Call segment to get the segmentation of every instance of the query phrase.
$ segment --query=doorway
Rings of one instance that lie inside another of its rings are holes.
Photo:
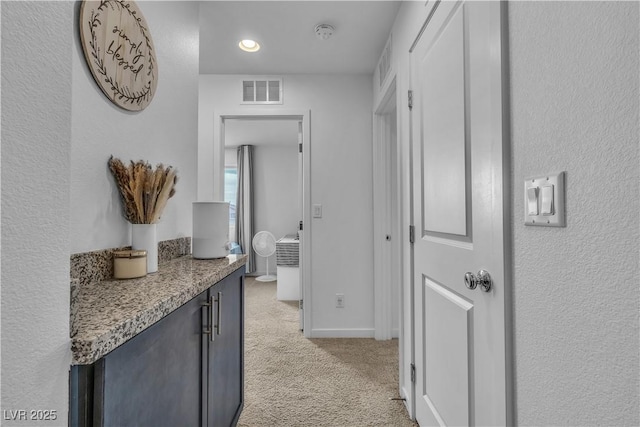
[[[268,174],[271,179],[287,180],[286,176],[297,175],[295,190],[295,208],[291,207],[295,212],[285,212],[289,219],[285,225],[275,225],[274,235],[278,240],[286,235],[297,235],[299,242],[299,258],[298,285],[300,328],[308,338],[311,330],[311,311],[305,307],[311,307],[310,274],[310,258],[311,236],[309,228],[303,225],[310,224],[310,138],[309,111],[288,112],[258,111],[253,110],[251,114],[241,113],[216,114],[214,120],[214,145],[214,164],[218,165],[218,171],[214,171],[214,189],[221,198],[224,193],[225,180],[224,175],[226,167],[231,162],[224,159],[231,157],[224,149],[244,145],[254,145],[254,149],[262,154],[266,161],[270,158],[284,167],[274,151],[281,151],[290,161],[286,167],[296,171],[277,171],[278,165],[270,168],[264,162],[256,169],[261,175]],[[261,194],[256,201],[257,208],[266,206],[266,199],[277,193],[277,189],[271,194]],[[266,260],[257,260],[256,264],[259,269],[264,269]],[[268,269],[274,274],[277,268],[272,259]],[[262,222],[258,221],[255,226],[254,233],[258,232],[264,221],[263,217]],[[276,213],[271,212],[271,216],[284,216],[284,212]],[[288,204],[292,204],[292,195],[288,195]],[[268,150],[270,144],[274,150]],[[282,185],[290,186],[290,182]]]
[[[397,124],[396,91],[394,78],[374,116],[375,129],[373,157],[374,167],[373,181],[374,189],[374,264],[375,338],[381,340],[399,337],[400,285],[402,279],[401,260],[401,239],[400,223],[402,206],[398,159]]]
[[[411,306],[412,296],[412,289],[408,281],[412,278],[405,272],[411,270],[406,264],[411,260],[409,234],[402,231],[410,221],[407,217],[411,211],[408,205],[409,191],[403,187],[403,174],[406,168],[403,164],[408,158],[399,141],[396,77],[393,77],[387,85],[382,98],[374,112],[374,240],[374,260],[375,338],[381,340],[398,338],[399,378],[400,397],[404,399],[409,415],[413,412],[413,389],[410,366],[413,362],[413,318]]]

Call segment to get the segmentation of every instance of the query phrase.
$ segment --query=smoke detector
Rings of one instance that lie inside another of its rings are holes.
[[[325,40],[329,39],[333,34],[334,30],[334,27],[328,24],[319,24],[315,26],[315,30],[316,36],[318,39]]]

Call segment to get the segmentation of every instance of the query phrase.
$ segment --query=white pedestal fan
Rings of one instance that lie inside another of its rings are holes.
[[[276,249],[276,240],[272,233],[265,231],[261,231],[256,233],[252,241],[253,248],[257,255],[267,258],[266,261],[266,266],[267,274],[256,278],[257,281],[266,282],[276,281],[276,275],[269,275],[269,257],[275,253]]]

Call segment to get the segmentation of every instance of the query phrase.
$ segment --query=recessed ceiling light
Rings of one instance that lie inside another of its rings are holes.
[[[257,52],[260,48],[260,46],[256,41],[248,39],[247,39],[239,41],[239,46],[241,50],[248,52]]]

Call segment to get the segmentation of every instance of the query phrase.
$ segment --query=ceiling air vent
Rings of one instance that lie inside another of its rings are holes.
[[[282,86],[282,78],[252,78],[250,79],[243,79],[242,84],[242,104],[282,104],[283,91]]]
[[[382,87],[386,79],[389,74],[391,67],[391,59],[392,40],[390,36],[383,51],[380,59],[378,65],[379,82],[379,86]]]

